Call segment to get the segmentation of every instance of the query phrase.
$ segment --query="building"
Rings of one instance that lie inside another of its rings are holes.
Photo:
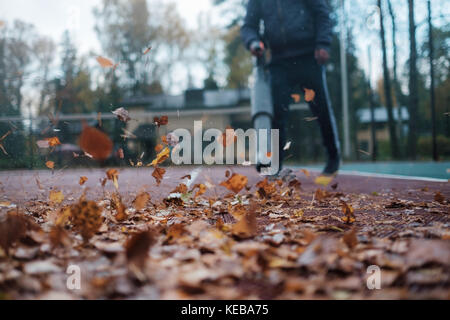
[[[357,134],[358,143],[361,149],[369,151],[372,150],[371,131],[371,113],[369,108],[358,110],[359,126]],[[376,126],[376,141],[389,141],[388,116],[386,107],[379,107],[374,109],[374,118]],[[399,109],[397,108],[393,110],[394,115],[394,119],[397,124],[398,131],[404,136],[407,136],[408,130],[409,113],[406,107],[402,107]],[[399,110],[401,110],[399,117]]]

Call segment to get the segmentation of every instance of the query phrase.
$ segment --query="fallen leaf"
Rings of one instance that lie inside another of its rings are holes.
[[[305,169],[300,169],[301,172],[307,177],[311,176],[310,175],[309,171]]]
[[[126,123],[131,120],[130,116],[128,111],[122,107],[121,107],[111,112],[115,115],[116,115],[119,120],[125,123]]]
[[[128,263],[133,264],[137,267],[142,270],[144,268],[148,255],[150,247],[156,242],[154,235],[150,230],[145,231],[133,234],[126,242],[124,246]]]
[[[328,192],[319,188],[319,189],[316,190],[314,195],[314,199],[319,202],[324,200],[329,197],[329,196]]]
[[[52,161],[47,161],[45,164],[47,168],[52,169],[54,169],[55,163]]]
[[[117,154],[120,159],[124,159],[124,152],[122,148],[119,148],[117,152]]]
[[[257,227],[256,214],[255,208],[256,210],[256,203],[252,202],[247,212],[237,223],[233,225],[232,230],[232,234],[237,237],[241,239],[247,239],[256,236]]]
[[[172,243],[183,235],[187,233],[187,231],[184,225],[180,224],[176,223],[178,224],[173,224],[167,228],[166,233],[166,242],[168,243]]]
[[[187,188],[186,184],[182,183],[176,187],[171,193],[175,193],[186,194],[188,191],[188,186]]]
[[[356,228],[353,228],[353,229],[344,234],[343,239],[344,243],[351,249],[353,249],[358,243]]]
[[[79,202],[71,207],[71,219],[75,229],[80,233],[84,240],[86,242],[95,235],[103,224],[103,219],[101,215],[101,210],[98,206],[94,201],[87,201],[81,198]]]
[[[324,186],[325,187],[329,185],[334,178],[335,177],[330,176],[320,175],[315,180],[315,184]]]
[[[51,190],[49,196],[50,203],[51,202],[56,204],[60,204],[64,199],[64,196],[62,192],[62,191]]]
[[[115,66],[115,65],[110,59],[100,56],[99,55],[96,59],[98,63],[99,63],[101,67],[106,68],[111,68]]]
[[[150,165],[153,166],[157,166],[157,165],[162,163],[168,159],[170,154],[170,149],[167,147],[163,149],[152,162]]]
[[[166,170],[163,168],[156,167],[153,172],[152,175],[155,179],[157,183],[157,185],[160,185],[161,182],[165,173],[166,173]]]
[[[138,211],[144,209],[147,205],[149,201],[151,198],[150,194],[147,192],[142,192],[137,196],[133,202],[133,204],[134,208]]]
[[[115,169],[110,169],[106,171],[107,178],[108,180],[112,180],[114,185],[117,191],[119,189],[118,180],[118,176],[119,174],[117,170]]]
[[[85,184],[86,181],[87,183],[88,179],[86,176],[81,176],[83,177],[80,177],[79,181],[79,185],[81,186]]]
[[[301,95],[299,94],[292,94],[291,96],[295,103],[298,104],[301,100]]]
[[[156,126],[157,124],[158,128],[162,125],[167,125],[168,123],[168,116],[163,116],[159,118],[158,117],[154,117],[154,122]]]
[[[207,188],[206,185],[202,184],[196,184],[191,190],[192,193],[195,189],[198,189],[194,196],[194,198],[198,196],[202,195],[206,192]]]
[[[445,198],[440,192],[436,192],[434,196],[434,201],[438,202],[442,204],[444,203],[445,199]]]
[[[229,179],[221,183],[220,185],[236,193],[236,194],[240,192],[247,184],[249,179],[245,176],[238,174],[234,173]]]
[[[305,95],[305,101],[308,102],[312,102],[315,98],[315,94],[314,90],[309,89],[305,88],[304,87]]]
[[[86,153],[90,154],[94,159],[102,161],[107,159],[111,155],[113,148],[113,143],[107,135],[101,131],[93,127],[85,126],[80,136],[79,140],[79,144],[82,150]]]
[[[61,145],[61,143],[58,137],[49,137],[51,138],[46,138],[43,140],[41,140],[37,141],[37,143],[38,147],[43,148],[47,148],[54,147],[58,145]]]
[[[152,47],[150,45],[143,53],[143,55],[145,55],[149,53],[151,51]]]
[[[62,247],[67,247],[70,245],[71,241],[69,235],[65,229],[61,226],[60,225],[56,225],[51,228],[51,229],[49,233],[49,239],[53,249],[59,246]]]
[[[346,223],[351,224],[355,222],[356,221],[353,207],[345,202],[346,201],[341,201],[341,205],[342,211],[343,212],[345,216],[341,219]]]
[[[20,212],[16,209],[7,212],[6,217],[0,221],[0,245],[8,256],[9,250],[13,244],[25,237],[28,230],[36,230],[40,229],[32,220]]]
[[[111,205],[112,209],[116,210],[116,212],[115,219],[120,222],[128,219],[128,215],[126,213],[126,208],[124,204],[123,204],[120,196],[118,193],[114,193],[112,194]]]

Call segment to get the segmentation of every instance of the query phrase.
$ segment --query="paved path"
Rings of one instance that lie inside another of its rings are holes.
[[[50,189],[62,190],[67,200],[77,199],[86,188],[87,195],[93,198],[99,198],[104,191],[112,191],[114,187],[109,180],[103,189],[100,182],[104,178],[106,169],[66,169],[53,172],[49,170],[29,171],[12,171],[0,172],[0,200],[8,200],[19,205],[29,200],[47,200]],[[207,181],[217,187],[207,191],[216,195],[223,195],[228,192],[225,188],[218,186],[225,178],[226,169],[248,176],[249,181],[248,186],[253,186],[263,178],[252,167],[210,167],[206,166],[200,167],[172,167],[168,168],[161,185],[157,186],[154,179],[151,175],[153,169],[147,168],[118,168],[120,192],[125,200],[132,200],[135,195],[141,191],[149,191],[154,200],[159,200],[167,196],[177,186],[182,182],[192,186],[197,183],[203,183]],[[337,191],[346,193],[389,194],[406,199],[415,200],[431,201],[437,191],[441,192],[445,197],[450,198],[450,182],[442,182],[357,175],[343,173],[337,176],[331,185],[337,183]],[[319,173],[312,171],[308,177],[296,167],[294,172],[302,184],[303,190],[312,192],[318,188],[314,183],[314,179]],[[89,179],[83,187],[78,184],[79,178],[84,175]],[[192,175],[192,181],[179,179],[188,174]]]

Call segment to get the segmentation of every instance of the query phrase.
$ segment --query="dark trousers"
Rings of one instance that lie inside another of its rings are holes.
[[[286,143],[286,135],[289,116],[289,106],[292,102],[292,94],[296,93],[300,93],[304,102],[304,88],[315,90],[316,95],[314,101],[309,104],[312,114],[316,117],[319,124],[324,146],[330,158],[340,158],[340,146],[334,113],[330,101],[326,80],[325,67],[318,64],[313,56],[304,56],[272,63],[269,67],[274,109],[273,129],[280,129],[280,167],[283,159],[283,149]],[[302,122],[295,125],[301,126]]]

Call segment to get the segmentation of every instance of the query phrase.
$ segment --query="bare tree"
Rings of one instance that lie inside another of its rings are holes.
[[[416,26],[414,12],[414,0],[408,0],[409,20],[409,36],[410,40],[409,79],[409,110],[410,116],[409,123],[408,146],[408,154],[411,159],[415,159],[417,154],[417,132],[418,104],[419,100],[418,93],[418,81],[417,58],[416,30]]]
[[[40,85],[41,89],[38,106],[38,114],[42,114],[45,110],[45,102],[50,93],[49,73],[51,65],[54,59],[56,48],[55,44],[50,38],[44,37],[39,37],[33,45],[33,51],[35,55],[37,62],[38,69],[40,74],[36,82],[36,85]]]
[[[431,1],[429,0],[427,1],[428,13],[428,17],[429,39],[429,52],[430,74],[430,103],[432,119],[432,154],[434,162],[439,160],[437,147],[436,126],[436,116],[435,93],[435,83],[434,60],[434,46],[432,16]]]
[[[398,134],[400,145],[403,141],[403,132],[402,128],[403,124],[401,108],[399,101],[401,96],[401,92],[400,85],[398,78],[398,59],[397,36],[397,25],[396,18],[392,4],[392,0],[387,0],[389,14],[391,18],[392,32],[392,48],[393,70],[393,75],[394,95],[395,99],[394,100],[394,107],[397,107]]]
[[[380,37],[382,46],[383,58],[383,68],[384,88],[386,101],[386,105],[388,117],[388,123],[390,139],[391,147],[391,154],[394,159],[399,159],[399,151],[397,138],[395,121],[393,115],[393,107],[391,85],[390,76],[388,67],[387,56],[387,52],[385,35],[384,18],[383,9],[381,0],[377,0],[378,2],[378,6],[380,9]]]

